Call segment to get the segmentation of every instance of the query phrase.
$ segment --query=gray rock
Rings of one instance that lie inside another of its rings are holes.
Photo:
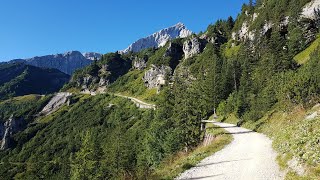
[[[147,62],[146,64],[147,58],[140,58],[136,57],[133,61],[133,65],[134,69],[140,70],[144,70],[147,66]]]
[[[303,8],[301,13],[301,17],[311,19],[315,19],[316,15],[315,17],[315,12],[314,10],[320,9],[320,0],[312,0],[312,1],[306,4],[304,8]]]
[[[172,70],[170,67],[166,66],[163,65],[159,67],[154,65],[151,65],[151,68],[147,71],[146,71],[144,76],[143,79],[145,83],[146,87],[148,87],[149,89],[156,88],[160,88],[158,87],[165,84],[165,80],[167,76],[171,74]]]
[[[87,53],[83,53],[83,55],[86,59],[93,60],[100,60],[102,56],[102,54],[94,52],[85,52]]]
[[[57,93],[49,102],[43,109],[40,113],[42,115],[48,115],[54,112],[60,108],[62,106],[69,101],[70,97],[72,94],[73,93],[65,92],[59,92],[61,93]]]
[[[119,51],[121,54],[125,54],[129,52],[138,52],[142,50],[147,48],[156,47],[156,48],[164,46],[169,40],[177,38],[184,38],[189,36],[193,33],[187,29],[184,24],[180,23],[179,23],[174,26],[164,29],[161,30],[147,37],[140,39],[132,44],[127,48],[125,50]]]
[[[164,57],[173,57],[175,59],[181,59],[181,58],[183,54],[183,46],[182,46],[179,44],[170,42],[170,43],[164,55]]]
[[[282,20],[279,25],[279,31],[281,35],[285,37],[288,33],[289,16],[287,16],[283,19]]]
[[[0,150],[5,150],[11,147],[11,141],[12,135],[13,135],[18,132],[22,130],[26,127],[26,123],[23,118],[16,118],[12,116],[11,116],[8,121],[5,122],[0,128],[2,128],[1,132],[2,132],[1,136],[1,141]]]
[[[34,66],[44,68],[54,68],[59,70],[65,73],[70,75],[76,70],[84,67],[87,66],[92,63],[92,60],[101,58],[101,54],[97,53],[85,53],[83,54],[78,51],[72,51],[61,54],[51,55],[41,56],[37,56],[32,58],[26,59],[18,59],[10,61],[8,62],[20,62],[28,64]]]
[[[303,176],[304,175],[306,171],[304,166],[301,164],[297,158],[293,157],[290,161],[287,162],[288,167],[298,174],[299,176]]]
[[[106,78],[100,78],[99,83],[99,87],[109,86],[110,84],[109,80]]]
[[[78,79],[77,82],[78,87],[81,87],[83,89],[89,89],[91,85],[98,83],[100,83],[100,79],[99,77],[95,77],[90,75],[87,75],[83,77]]]
[[[184,42],[183,46],[183,50],[185,57],[185,59],[187,59],[194,56],[195,55],[200,54],[204,48],[201,42],[201,40],[195,37],[191,39]]]
[[[38,57],[34,57],[29,59],[26,59],[27,64],[29,64],[37,67],[48,68],[53,68],[58,69],[63,72],[70,75],[77,69],[84,67],[88,65],[93,61],[90,60],[85,58],[80,52],[76,51],[70,51],[72,52],[67,52],[63,54],[50,55]]]

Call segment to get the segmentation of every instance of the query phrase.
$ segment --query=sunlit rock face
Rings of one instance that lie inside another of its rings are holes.
[[[307,4],[306,5],[303,9],[301,15],[303,18],[314,19],[315,19],[315,10],[319,10],[320,8],[320,0],[314,0],[309,3]]]
[[[161,47],[165,45],[169,40],[177,38],[184,38],[189,36],[193,33],[191,31],[187,29],[183,23],[179,23],[171,27],[164,29],[161,30],[147,37],[138,40],[132,44],[127,48],[119,52],[123,54],[133,51],[131,52],[138,52],[144,49],[154,47]]]

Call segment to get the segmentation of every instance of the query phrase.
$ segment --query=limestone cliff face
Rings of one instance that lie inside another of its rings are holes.
[[[193,33],[192,32],[186,28],[184,24],[180,23],[177,24],[171,27],[164,29],[161,30],[147,37],[138,40],[132,44],[127,48],[119,52],[124,54],[132,51],[133,52],[138,52],[142,50],[147,48],[156,47],[156,48],[164,46],[169,40],[177,38],[184,38],[189,36]]]
[[[147,63],[145,62],[147,62],[147,58],[142,58],[136,57],[133,61],[133,68],[139,70],[143,70],[147,67]]]
[[[164,55],[164,57],[171,57],[175,60],[179,60],[181,59],[183,54],[184,54],[183,50],[183,46],[179,44],[170,42],[170,43]]]
[[[151,68],[147,71],[146,71],[144,76],[143,79],[145,83],[146,87],[147,87],[150,89],[155,88],[159,88],[159,86],[163,85],[166,83],[165,80],[167,76],[171,75],[172,71],[172,69],[168,66],[163,66],[165,65],[159,66],[151,65]]]
[[[22,130],[26,127],[26,123],[23,118],[16,118],[12,116],[7,121],[0,125],[0,137],[1,141],[0,150],[5,150],[11,147],[12,141],[12,136],[16,133]]]
[[[316,17],[315,14],[315,10],[319,10],[320,8],[320,0],[313,0],[307,4],[306,5],[302,10],[301,16],[304,18],[313,19],[317,18]]]
[[[48,115],[54,112],[60,108],[62,106],[68,102],[72,93],[64,92],[59,92],[61,93],[57,93],[49,102],[43,109],[40,113],[42,115]]]
[[[26,63],[37,67],[49,68],[53,68],[58,69],[63,72],[70,75],[71,74],[77,69],[84,67],[88,65],[93,61],[90,60],[85,58],[80,52],[76,51],[70,51],[72,52],[67,52],[63,54],[50,55],[38,57],[34,57],[29,59],[26,59]]]
[[[199,38],[195,37],[191,39],[184,42],[183,47],[183,51],[185,56],[185,60],[186,59],[193,57],[195,55],[199,54],[203,51],[204,47],[204,45]]]

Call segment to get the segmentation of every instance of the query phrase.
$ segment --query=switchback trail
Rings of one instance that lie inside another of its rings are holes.
[[[136,98],[132,97],[119,94],[113,94],[116,96],[130,99],[131,101],[135,103],[137,107],[144,109],[156,109],[156,106],[154,104],[150,104],[142,101]]]
[[[188,170],[179,176],[177,179],[182,180],[193,179],[197,179],[238,180],[280,180],[284,178],[284,173],[281,172],[276,161],[277,154],[272,148],[272,141],[264,135],[231,124],[214,122],[214,124],[224,129],[233,135],[234,140],[222,150],[207,158],[202,161],[195,167]]]

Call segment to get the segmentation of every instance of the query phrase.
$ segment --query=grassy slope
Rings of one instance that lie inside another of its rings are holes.
[[[7,100],[0,101],[0,121],[2,120],[6,120],[13,114],[18,117],[22,116],[26,119],[28,119],[30,115],[30,119],[32,119],[32,113],[39,111],[50,98],[51,96],[44,97],[39,95],[24,95],[26,96],[21,96],[12,98]]]
[[[210,156],[216,152],[222,149],[228,144],[232,141],[232,136],[228,134],[225,134],[226,131],[220,128],[213,128],[214,126],[210,124],[207,128],[207,133],[213,134],[216,137],[210,145],[205,147],[201,145],[190,152],[189,153],[181,152],[178,153],[173,156],[166,158],[155,171],[152,178],[155,179],[173,179],[179,175],[181,173],[193,167],[206,157]]]
[[[312,53],[319,47],[320,43],[320,37],[319,37],[312,43],[311,44],[311,45],[303,51],[298,54],[294,57],[294,59],[297,63],[302,64],[306,63],[310,58],[310,54]]]
[[[109,89],[111,92],[115,92],[124,95],[128,96],[135,97],[144,101],[152,103],[155,99],[157,90],[155,89],[149,89],[145,86],[143,81],[144,71],[134,70],[128,72],[128,73],[121,77],[112,84]]]
[[[80,140],[78,139],[84,131],[89,130],[96,132],[100,131],[97,139],[104,148],[102,152],[112,150],[113,146],[112,142],[114,138],[108,138],[120,129],[113,129],[112,127],[116,126],[118,121],[123,122],[123,134],[121,138],[127,137],[132,139],[123,146],[135,147],[131,143],[135,143],[134,139],[136,134],[129,134],[134,131],[141,132],[140,130],[144,124],[142,118],[144,111],[138,111],[134,104],[124,99],[106,95],[88,96],[90,95],[79,95],[75,103],[68,107],[64,106],[54,113],[46,117],[40,117],[37,124],[16,135],[17,141],[23,140],[23,148],[19,146],[11,152],[9,156],[7,152],[1,152],[0,158],[4,162],[9,162],[10,166],[4,165],[0,163],[1,167],[5,166],[5,169],[0,170],[0,179],[10,179],[14,177],[16,179],[26,179],[37,176],[47,177],[64,175],[61,169],[62,166],[68,170],[69,164],[61,163],[61,161],[69,162],[70,153],[74,153],[79,148]],[[18,99],[34,99],[34,97],[25,96]],[[33,138],[26,141],[23,138],[31,136]],[[124,147],[123,150],[134,151],[128,147]],[[113,157],[109,151],[103,157],[108,156]],[[121,120],[113,117],[121,115]],[[138,130],[134,130],[135,125]],[[109,167],[106,163],[104,166]],[[52,179],[60,179],[56,177]]]

